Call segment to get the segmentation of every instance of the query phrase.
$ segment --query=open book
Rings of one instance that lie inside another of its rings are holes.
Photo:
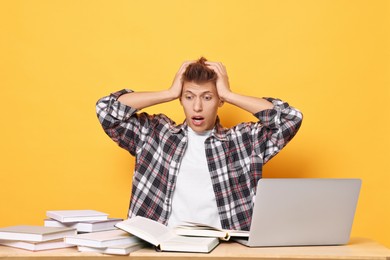
[[[174,228],[174,232],[179,235],[187,236],[204,237],[216,237],[226,241],[230,239],[230,237],[241,237],[248,238],[249,236],[249,231],[233,230],[222,229],[207,225],[199,223],[193,222],[186,222]]]
[[[157,250],[164,251],[189,252],[199,252],[208,253],[219,244],[219,239],[215,237],[194,237],[178,236],[175,232],[164,225],[155,221],[139,216],[138,216],[125,220],[116,224],[116,227],[130,233],[155,246]]]

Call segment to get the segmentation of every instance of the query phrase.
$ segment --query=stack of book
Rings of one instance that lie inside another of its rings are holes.
[[[78,233],[87,233],[94,232],[111,230],[115,230],[115,224],[123,220],[119,218],[108,218],[108,214],[106,213],[94,210],[52,210],[46,212],[47,219],[44,220],[44,226],[49,227],[65,227],[76,228]]]
[[[46,212],[47,219],[45,219],[44,224],[47,227],[60,227],[75,228],[78,233],[64,237],[64,242],[69,245],[76,246],[80,252],[97,252],[107,254],[113,254],[126,255],[144,246],[144,243],[136,237],[126,232],[117,229],[114,225],[124,220],[117,218],[108,218],[108,214],[106,213],[94,210],[52,210]]]
[[[77,234],[76,228],[60,227],[46,227],[42,226],[20,225],[17,226],[12,226],[0,228],[0,244],[6,246],[14,247],[28,250],[32,251],[36,251],[69,247],[74,246],[74,245],[67,244],[63,241],[65,236],[73,235]]]

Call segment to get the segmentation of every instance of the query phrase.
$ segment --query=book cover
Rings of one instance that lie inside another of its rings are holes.
[[[16,226],[12,226],[0,228],[0,239],[7,240],[19,240],[28,241],[39,242],[57,239],[62,238],[68,235],[73,235],[77,234],[77,230],[75,228],[61,227],[47,227],[41,226],[21,225]]]
[[[102,248],[119,245],[123,244],[136,242],[140,241],[140,239],[128,233],[121,230],[116,229],[116,230],[103,231],[88,233],[80,234],[72,236],[68,236],[64,238],[65,243],[71,244],[79,246],[85,246],[89,247]]]
[[[108,214],[106,213],[94,210],[52,210],[46,212],[46,216],[64,223],[72,222],[93,221],[107,220],[108,218]]]
[[[15,241],[11,240],[0,240],[0,245],[1,245],[18,248],[33,251],[37,251],[55,249],[71,247],[74,247],[74,245],[66,244],[63,239],[55,239],[57,240],[52,240],[41,242],[18,241],[16,239]]]
[[[76,228],[78,232],[82,233],[103,231],[110,230],[115,230],[115,224],[121,221],[123,221],[123,219],[117,218],[109,218],[106,220],[95,221],[79,222],[71,222],[63,223],[57,220],[53,219],[45,219],[44,222],[44,226],[51,227],[67,227]]]
[[[219,243],[219,239],[214,237],[190,237],[180,236],[176,234],[170,229],[164,225],[155,221],[143,217],[138,216],[125,220],[116,224],[116,227],[136,236],[155,246],[157,250],[164,251],[187,252],[200,252],[207,253],[214,249]]]

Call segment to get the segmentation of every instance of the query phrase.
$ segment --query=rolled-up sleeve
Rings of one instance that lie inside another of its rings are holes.
[[[134,91],[125,89],[113,93],[108,96],[102,98],[97,101],[96,106],[96,111],[98,119],[107,135],[121,147],[127,150],[134,155],[136,151],[136,147],[139,140],[138,131],[139,133],[139,125],[137,120],[131,120],[138,110],[122,103],[118,101],[119,97],[124,94],[133,92]]]
[[[265,163],[280,151],[297,133],[302,123],[303,115],[299,110],[291,106],[286,102],[279,99],[271,98],[264,98],[273,103],[274,108],[261,111],[255,114],[254,115],[260,120],[261,130],[258,134],[258,138],[267,142],[261,142],[261,147],[259,148]]]

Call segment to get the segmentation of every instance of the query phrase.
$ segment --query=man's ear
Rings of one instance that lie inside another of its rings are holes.
[[[219,101],[219,105],[217,106],[222,107],[224,103],[224,101],[220,99]]]

